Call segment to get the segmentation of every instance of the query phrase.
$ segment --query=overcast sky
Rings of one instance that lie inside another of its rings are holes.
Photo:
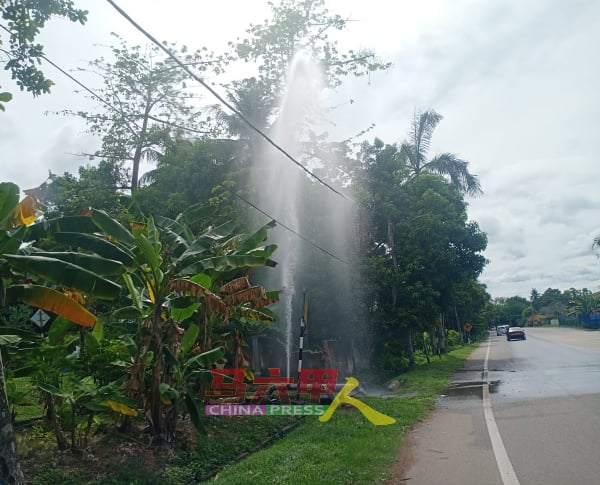
[[[471,0],[397,0],[329,0],[330,10],[355,20],[339,38],[345,47],[369,47],[394,64],[389,71],[351,82],[340,90],[339,99],[344,101],[335,131],[340,136],[349,136],[375,122],[376,128],[369,133],[391,143],[403,141],[414,109],[434,109],[444,116],[434,135],[431,154],[449,151],[470,162],[470,171],[479,176],[484,195],[469,201],[469,218],[477,221],[490,240],[485,255],[490,261],[481,278],[493,297],[518,295],[528,297],[533,287],[541,293],[547,288],[600,290],[600,264],[591,245],[595,236],[600,235],[599,132],[600,109],[598,48],[600,44],[600,2],[593,0]],[[81,95],[72,93],[77,86],[47,65],[44,70],[56,83],[52,94],[36,98],[18,91],[5,71],[0,72],[0,86],[16,95],[0,116],[0,180],[17,182],[23,189],[39,185],[49,171],[76,173],[78,166],[89,162],[72,154],[95,150],[94,142],[78,121],[43,113],[65,109],[86,109],[95,105]],[[191,0],[121,0],[119,4],[157,38],[185,44],[192,48],[208,47],[217,51],[225,51],[227,41],[242,35],[249,22],[260,22],[270,13],[265,0],[222,0],[214,2]],[[75,0],[76,5],[91,11],[85,27],[58,20],[51,21],[41,37],[47,56],[66,70],[84,66],[86,62],[106,53],[105,45],[113,42],[109,34],[112,30],[136,45],[146,41],[103,0]],[[84,79],[92,88],[100,84],[94,79]]]

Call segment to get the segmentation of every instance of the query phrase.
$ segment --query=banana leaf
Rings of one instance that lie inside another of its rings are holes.
[[[132,244],[134,240],[132,233],[125,227],[116,220],[103,211],[92,209],[92,221],[106,234],[121,242],[128,244]]]
[[[0,236],[0,255],[7,254],[13,254],[17,252],[20,247],[22,243],[23,238],[27,230],[27,226],[19,226],[16,230],[8,232],[3,232]]]
[[[2,182],[0,185],[0,229],[10,229],[12,226],[12,222],[19,200],[19,195],[20,191],[18,186],[11,182]]]
[[[181,352],[185,355],[188,351],[192,349],[195,344],[200,332],[199,326],[195,324],[191,324],[184,334],[182,338],[181,345]]]
[[[91,233],[97,232],[98,228],[89,216],[66,216],[64,217],[41,221],[32,225],[28,226],[28,230],[24,240],[27,241],[40,240],[50,238],[56,234],[62,232]]]
[[[109,259],[96,255],[92,254],[69,252],[50,252],[36,251],[29,254],[32,256],[39,256],[58,259],[76,265],[102,276],[116,276],[124,273],[124,265],[119,261]]]
[[[187,256],[180,264],[181,269],[180,274],[184,275],[195,274],[209,270],[226,271],[232,269],[240,269],[252,267],[262,267],[264,266],[275,267],[278,263],[262,256],[240,255],[217,256],[201,259],[197,259],[198,255],[192,253]]]
[[[206,429],[202,422],[201,416],[202,416],[200,404],[196,399],[196,398],[189,393],[184,393],[184,401],[192,423],[196,429],[199,433],[206,434]]]
[[[58,284],[90,294],[102,299],[113,299],[118,297],[120,293],[121,287],[117,284],[79,266],[57,259],[40,256],[33,256],[5,255],[4,257],[8,260],[10,265],[23,272],[35,274]]]
[[[211,364],[215,363],[224,356],[225,351],[224,351],[223,347],[217,347],[208,351],[195,356],[189,359],[186,364],[189,368],[200,367],[206,369],[210,369]]]
[[[160,253],[160,248],[156,248],[151,239],[145,236],[143,233],[135,231],[134,234],[136,246],[140,251],[135,258],[136,263],[140,266],[147,263],[153,272],[157,272],[159,270],[162,263],[162,259]]]
[[[173,220],[162,216],[155,216],[155,223],[160,227],[166,230],[171,231],[186,240],[189,241],[193,240],[194,235],[187,225],[186,225],[180,221]]]
[[[94,252],[99,255],[109,259],[117,260],[127,266],[131,266],[134,260],[133,256],[116,245],[102,238],[89,234],[85,234],[74,232],[57,232],[54,237],[57,242],[76,248],[82,248]]]
[[[235,253],[245,253],[254,249],[266,240],[268,236],[268,230],[273,228],[276,226],[276,222],[273,220],[263,226],[253,233],[245,237],[237,248]]]
[[[83,306],[58,291],[46,287],[34,285],[10,285],[6,291],[8,301],[20,302],[52,312],[84,327],[92,327],[98,318],[90,312]]]

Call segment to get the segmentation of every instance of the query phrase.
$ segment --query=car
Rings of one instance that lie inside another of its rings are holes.
[[[526,340],[526,337],[524,329],[520,327],[509,327],[506,334],[507,340],[514,340],[518,339],[522,340]]]
[[[500,325],[496,327],[497,335],[497,336],[504,335],[507,333],[508,325]]]

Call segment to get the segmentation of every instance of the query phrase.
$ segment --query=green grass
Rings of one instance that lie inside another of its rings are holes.
[[[10,379],[7,382],[7,391],[9,402],[16,405],[16,421],[20,422],[42,417],[44,414],[44,409],[38,393],[28,377]]]
[[[446,388],[453,373],[461,366],[463,361],[474,349],[475,345],[463,347],[416,369],[399,377],[404,386],[397,397],[383,398],[364,398],[363,401],[379,411],[395,418],[397,423],[387,426],[374,426],[353,408],[337,410],[329,422],[321,423],[315,418],[306,418],[301,426],[281,440],[240,462],[227,468],[213,479],[210,483],[225,484],[246,484],[255,481],[261,483],[295,485],[310,483],[319,484],[354,484],[377,483],[390,478],[390,468],[396,459],[404,437],[414,424],[422,420],[435,402],[438,395]]]
[[[389,426],[375,426],[353,407],[338,408],[329,422],[322,423],[315,417],[206,417],[205,422],[208,434],[199,436],[194,442],[179,441],[170,447],[149,449],[143,434],[131,437],[110,432],[97,434],[95,446],[80,456],[57,453],[53,435],[43,421],[18,430],[19,450],[26,459],[24,465],[30,484],[41,484],[150,485],[164,483],[175,485],[202,483],[231,484],[265,483],[274,484],[359,484],[378,483],[389,478],[404,437],[415,424],[424,418],[441,392],[447,387],[450,377],[477,345],[471,345],[451,352],[398,377],[403,387],[389,398],[360,398],[373,408],[396,419],[396,423]],[[31,408],[17,405],[18,419],[29,415],[33,417],[42,415],[41,405],[32,399]],[[17,391],[29,394],[28,382],[20,381]]]

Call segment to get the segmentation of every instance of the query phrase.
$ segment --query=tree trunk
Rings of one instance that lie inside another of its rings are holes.
[[[138,143],[134,152],[132,172],[131,189],[132,196],[138,187],[139,172],[139,168],[141,160],[143,145],[148,127],[149,119],[149,115],[152,108],[150,87],[148,87],[146,98],[146,105],[144,113],[143,122],[139,137]]]
[[[461,327],[457,311],[456,306],[455,304],[454,307],[455,319],[456,321],[457,329],[460,335],[461,341],[461,345],[464,345],[465,341],[465,340],[462,327]]]
[[[17,450],[15,436],[7,397],[2,358],[0,353],[0,484],[25,485],[25,479],[21,468]]]
[[[62,451],[68,449],[68,442],[61,427],[59,418],[56,412],[56,406],[54,398],[51,394],[47,392],[43,392],[42,394],[47,410],[47,417],[54,431],[57,442],[58,449]],[[73,428],[75,425],[73,422]]]
[[[416,364],[413,346],[412,338],[411,333],[409,329],[403,329],[402,334],[403,332],[403,339],[405,347],[409,361],[409,368],[415,368]]]
[[[443,314],[440,314],[440,324],[437,330],[438,344],[438,346],[440,354],[442,354],[446,352],[445,338],[445,333],[444,318]]]
[[[428,344],[424,333],[423,334],[423,350],[427,360],[428,364],[431,362],[430,359],[428,348]]]

